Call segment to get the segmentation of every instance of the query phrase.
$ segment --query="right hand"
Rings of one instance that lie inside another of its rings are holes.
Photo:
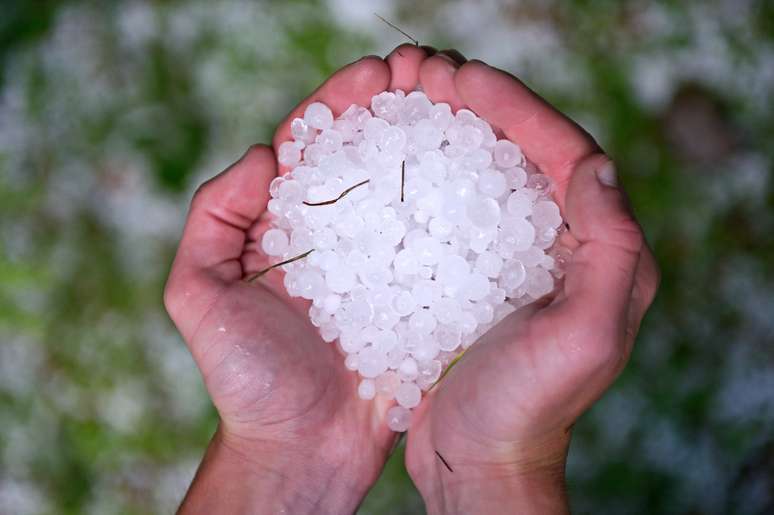
[[[461,65],[442,55],[426,59],[420,70],[420,84],[433,102],[449,102],[454,110],[468,107],[522,147],[525,155],[556,183],[555,198],[569,227],[563,242],[575,248],[559,291],[550,303],[535,303],[508,316],[473,345],[416,410],[407,436],[406,464],[431,513],[562,513],[568,510],[563,485],[565,462],[572,425],[603,393],[622,370],[630,354],[639,325],[656,292],[659,274],[657,265],[632,214],[612,164],[588,134],[512,76],[476,60]],[[440,452],[453,472],[435,454]]]

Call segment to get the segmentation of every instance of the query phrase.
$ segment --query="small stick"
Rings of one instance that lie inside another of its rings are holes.
[[[413,42],[415,46],[419,47],[419,41],[401,29],[378,14],[374,12],[374,15],[389,26],[396,30],[405,36],[411,41]]]
[[[404,203],[404,197],[405,175],[405,159],[402,163],[401,172],[401,180],[400,201]]]
[[[253,274],[245,279],[246,282],[251,283],[265,274],[269,271],[273,269],[290,263],[301,259],[307,256],[316,249],[312,249],[302,254],[294,257],[293,257],[279,263],[275,264]]]
[[[450,472],[454,472],[453,470],[448,463],[443,457],[437,450],[434,450],[435,454],[439,457],[442,462]]]
[[[468,349],[465,349],[453,359],[442,373],[439,378],[428,390],[429,391],[433,389],[445,376],[458,362],[462,357]]]
[[[303,204],[310,206],[315,206],[330,205],[335,203],[346,195],[353,190],[357,188],[370,182],[370,179],[367,179],[344,190],[337,198],[325,201],[319,202],[311,202],[303,201]]]
[[[405,441],[407,432],[402,432],[395,441],[393,445],[389,454],[391,455],[404,441]]]

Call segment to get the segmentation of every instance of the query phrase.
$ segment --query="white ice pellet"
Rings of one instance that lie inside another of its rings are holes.
[[[308,105],[304,113],[304,120],[310,127],[321,130],[324,130],[332,127],[333,121],[333,116],[329,107],[322,103],[318,102],[315,102]]]
[[[562,222],[562,220],[558,206],[552,201],[540,201],[535,204],[532,211],[531,218],[536,227],[544,227],[556,229]]]
[[[497,278],[499,275],[502,268],[503,262],[502,258],[494,252],[489,251],[485,251],[478,254],[475,263],[475,268],[484,275],[491,278]]]
[[[522,157],[521,149],[515,144],[507,140],[500,140],[495,144],[493,156],[495,163],[502,168],[510,168],[518,165],[521,163]]]
[[[480,173],[478,185],[480,191],[485,195],[494,198],[498,198],[506,191],[507,185],[506,177],[502,172],[495,170],[485,170]]]
[[[418,367],[416,362],[412,357],[407,357],[399,364],[398,368],[398,372],[401,379],[408,382],[413,381],[417,378],[418,374]]]
[[[358,356],[356,353],[346,354],[345,362],[345,366],[348,370],[353,371],[358,371]]]
[[[397,372],[389,370],[377,377],[375,381],[376,393],[389,400],[394,398],[398,389],[401,384],[401,380]]]
[[[286,251],[289,245],[289,241],[286,233],[279,229],[268,229],[264,235],[262,241],[262,249],[268,256],[282,256]]]
[[[292,141],[286,141],[279,146],[278,153],[278,160],[280,164],[292,167],[297,165],[301,159],[301,151]]]
[[[440,361],[436,360],[430,360],[419,365],[418,370],[419,376],[426,382],[431,383],[435,383],[439,379],[442,372],[443,367]]]
[[[421,392],[419,387],[412,382],[403,382],[395,389],[394,394],[396,400],[400,406],[409,409],[416,407],[421,400]]]
[[[386,417],[386,421],[389,428],[395,432],[404,432],[408,429],[410,424],[411,412],[407,409],[401,406],[395,406],[387,410]]]
[[[346,368],[361,375],[356,394],[363,399],[383,398],[398,403],[387,411],[386,424],[394,431],[406,431],[410,424],[411,410],[421,402],[422,394],[435,384],[454,357],[474,343],[486,331],[516,309],[550,293],[571,259],[570,251],[554,244],[563,228],[559,206],[552,200],[552,181],[527,160],[516,142],[498,140],[491,126],[467,108],[453,113],[448,103],[432,104],[424,93],[395,91],[374,95],[369,107],[352,105],[336,120],[330,108],[319,101],[307,105],[302,117],[290,121],[291,140],[278,147],[278,162],[292,170],[270,182],[268,210],[273,216],[272,225],[263,235],[259,246],[274,264],[313,250],[306,258],[282,265],[283,281],[289,295],[310,300],[309,315],[325,342],[338,340]]]
[[[420,340],[416,343],[416,348],[411,353],[413,358],[418,362],[426,362],[435,358],[440,353],[440,343],[432,337],[425,337],[424,339]]]
[[[300,141],[306,143],[312,143],[315,139],[316,132],[314,128],[310,126],[308,122],[301,118],[295,118],[291,123],[291,134],[296,141]]]
[[[358,387],[358,394],[360,398],[365,400],[369,400],[374,398],[376,393],[376,389],[375,382],[371,379],[363,379],[360,383]]]

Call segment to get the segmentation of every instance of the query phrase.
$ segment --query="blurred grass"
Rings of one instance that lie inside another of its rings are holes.
[[[347,2],[5,1],[0,18],[0,486],[0,513],[151,513],[175,510],[217,421],[192,362],[161,307],[161,291],[191,191],[200,182],[226,166],[251,143],[269,140],[275,124],[294,104],[343,63],[402,43],[403,38]],[[378,9],[425,44],[450,47],[508,68],[591,131],[614,158],[663,271],[662,289],[643,327],[631,364],[613,388],[576,426],[567,479],[576,513],[764,513],[774,511],[774,459],[771,446],[774,423],[774,295],[774,196],[772,182],[774,14],[771,2],[612,2],[576,0],[572,2],[385,2]],[[417,513],[422,505],[402,467],[402,450],[397,451],[360,511],[364,513]]]

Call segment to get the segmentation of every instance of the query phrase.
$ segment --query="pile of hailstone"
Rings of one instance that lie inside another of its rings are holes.
[[[364,400],[380,395],[397,402],[387,413],[388,425],[394,432],[408,429],[411,411],[453,358],[509,313],[551,292],[561,272],[562,253],[551,248],[563,223],[558,206],[551,199],[551,181],[530,164],[514,142],[497,138],[490,125],[465,108],[454,114],[447,103],[433,104],[424,93],[397,91],[374,95],[369,109],[352,104],[337,120],[325,104],[313,103],[290,125],[294,140],[281,144],[277,160],[292,170],[271,182],[269,209],[274,216],[271,228],[263,235],[262,248],[276,264],[309,253],[283,266],[285,287],[291,296],[312,300],[309,316],[326,342],[338,341],[347,368],[362,376],[357,395]]]

